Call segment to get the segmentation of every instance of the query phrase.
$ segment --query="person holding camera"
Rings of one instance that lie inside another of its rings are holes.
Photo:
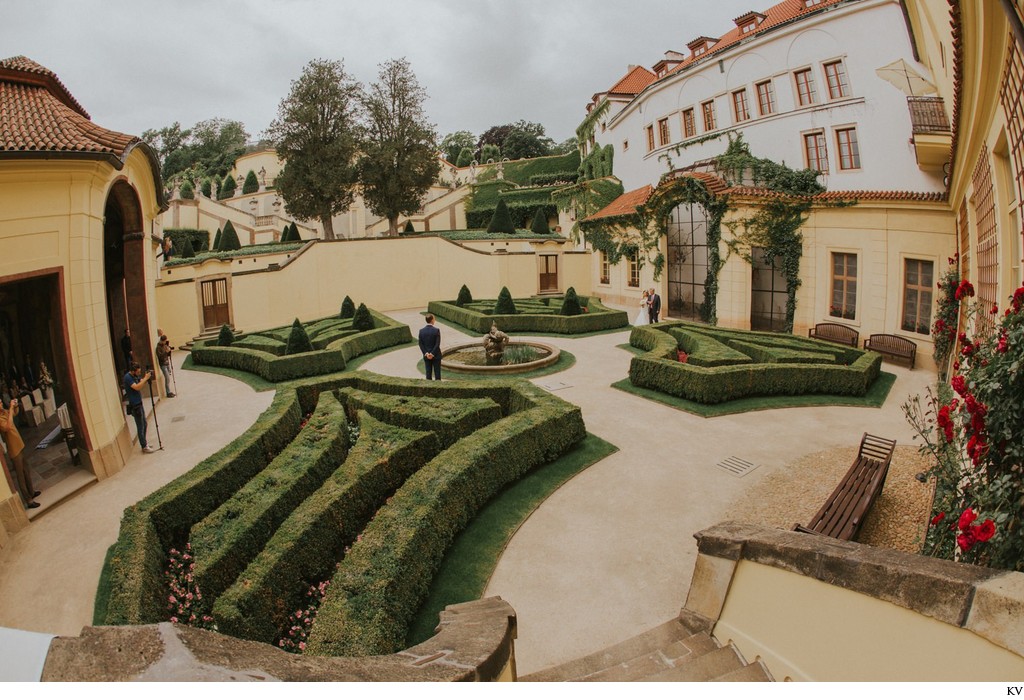
[[[38,508],[40,504],[34,500],[42,493],[34,488],[32,484],[31,473],[24,460],[24,443],[15,425],[15,417],[18,413],[20,404],[17,397],[6,401],[0,399],[0,434],[6,446],[8,456],[13,463],[18,487],[28,509]]]
[[[147,370],[144,374],[140,365],[136,362],[131,362],[130,371],[123,377],[123,387],[128,399],[127,414],[133,416],[137,429],[137,433],[143,453],[152,453],[157,451],[148,446],[146,435],[147,424],[141,390],[154,376],[153,370]]]
[[[156,355],[164,378],[165,388],[165,394],[167,398],[172,398],[176,395],[171,389],[171,354],[172,350],[168,339],[166,335],[162,334],[156,348]]]

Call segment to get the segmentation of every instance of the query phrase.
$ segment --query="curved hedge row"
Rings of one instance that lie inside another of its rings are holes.
[[[494,323],[502,332],[537,332],[573,335],[625,327],[629,325],[628,314],[624,311],[614,310],[604,306],[597,297],[590,297],[588,301],[588,313],[572,316],[562,316],[555,314],[538,314],[522,313],[513,315],[499,314],[483,314],[471,309],[457,306],[455,302],[431,301],[428,306],[428,311],[438,317],[451,321],[471,330],[486,334]],[[553,308],[556,301],[560,306],[561,298],[551,300]]]
[[[192,358],[197,364],[229,368],[249,372],[273,383],[343,371],[350,360],[358,356],[411,341],[412,335],[407,325],[401,324],[382,314],[371,311],[376,327],[372,330],[362,332],[342,331],[327,332],[313,338],[314,347],[324,346],[310,352],[288,355],[280,355],[270,349],[262,350],[259,346],[270,345],[273,341],[264,339],[259,341],[244,335],[230,347],[221,347],[200,342],[192,350]],[[283,330],[275,329],[255,337],[271,336],[279,340],[288,338]]]
[[[880,373],[881,358],[879,354],[811,339],[732,329],[722,329],[685,322],[633,328],[630,344],[648,352],[631,360],[629,379],[635,386],[653,389],[700,403],[713,404],[749,396],[820,394],[863,396]],[[676,352],[681,349],[691,355],[686,363],[678,362]]]

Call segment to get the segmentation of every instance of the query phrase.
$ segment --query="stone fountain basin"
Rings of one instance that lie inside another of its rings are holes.
[[[461,351],[478,351],[482,356],[485,350],[479,341],[452,346],[442,349],[442,359],[441,364],[443,368],[457,372],[465,372],[477,374],[491,374],[498,375],[520,373],[542,368],[555,364],[559,360],[560,350],[556,347],[541,342],[516,340],[508,343],[508,347],[515,346],[529,346],[550,352],[548,356],[526,363],[505,365],[465,364],[447,359],[449,355]]]

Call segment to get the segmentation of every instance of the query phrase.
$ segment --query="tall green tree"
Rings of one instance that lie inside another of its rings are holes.
[[[220,118],[199,121],[192,129],[182,129],[178,121],[167,127],[145,130],[141,137],[157,150],[161,163],[161,173],[166,181],[175,175],[195,168],[201,174],[222,176],[231,170],[236,159],[243,154],[249,136],[242,122]]]
[[[444,158],[449,162],[457,165],[457,161],[465,148],[469,148],[471,152],[475,152],[477,140],[477,136],[468,131],[463,130],[450,133],[443,138],[440,143],[439,148]]]
[[[289,213],[303,219],[317,218],[322,222],[326,239],[335,239],[331,217],[348,209],[352,205],[357,177],[357,156],[362,130],[360,124],[360,84],[346,73],[340,61],[314,60],[306,65],[301,76],[291,84],[291,92],[280,103],[277,116],[267,132],[285,166],[274,183],[287,203]]]
[[[404,58],[381,63],[378,79],[364,96],[363,102],[367,115],[367,131],[359,166],[363,200],[373,213],[389,220],[389,237],[398,235],[398,218],[419,210],[423,198],[440,172],[440,163],[436,154],[437,137],[433,125],[428,122],[423,107],[427,94],[418,82],[409,62]]]
[[[474,159],[474,149],[470,147],[466,147],[461,150],[455,163],[456,167],[468,167]]]

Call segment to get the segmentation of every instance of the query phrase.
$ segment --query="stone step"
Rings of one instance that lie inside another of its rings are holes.
[[[761,661],[757,661],[741,668],[723,675],[712,680],[716,682],[770,682],[774,679]]]
[[[594,673],[579,679],[580,681],[595,682],[619,682],[638,681],[684,664],[691,659],[717,649],[718,645],[711,637],[704,633],[700,633],[629,660]]]
[[[703,682],[712,680],[742,669],[745,665],[737,650],[732,645],[719,648],[689,660],[679,666],[649,677],[644,680],[656,682]]]
[[[672,643],[692,637],[693,633],[676,618],[637,636],[589,655],[519,678],[522,682],[552,682],[578,680],[661,649],[669,647]]]

